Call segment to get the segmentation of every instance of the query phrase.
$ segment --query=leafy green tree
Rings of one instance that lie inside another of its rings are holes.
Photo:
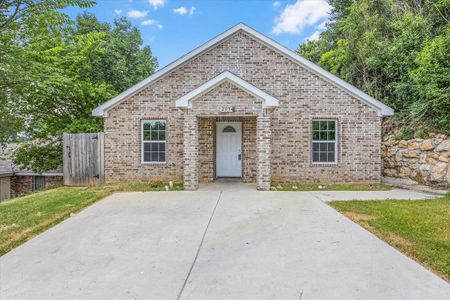
[[[61,136],[63,132],[94,132],[103,130],[102,120],[91,116],[92,109],[118,94],[125,89],[152,74],[156,67],[156,60],[152,55],[149,47],[142,47],[142,41],[138,29],[124,19],[116,20],[112,27],[106,23],[101,23],[92,15],[85,13],[77,17],[75,23],[56,9],[64,7],[49,5],[46,11],[28,10],[32,26],[22,23],[26,19],[18,19],[8,25],[7,38],[2,35],[0,47],[0,79],[4,79],[1,84],[2,109],[5,113],[0,120],[0,128],[5,127],[12,128],[9,132],[0,136],[4,141],[17,139],[19,135],[26,143],[16,151],[15,162],[23,166],[30,166],[38,171],[44,171],[55,167],[57,161],[61,162]],[[50,2],[87,5],[92,2],[55,0]]]
[[[380,0],[376,1],[366,0],[357,1],[347,0],[334,0],[329,3],[333,6],[330,22],[318,41],[311,41],[301,45],[298,50],[299,54],[317,63],[326,69],[365,91],[369,94],[391,106],[396,110],[396,120],[400,127],[404,127],[402,131],[410,134],[423,132],[424,128],[449,133],[448,126],[436,123],[436,118],[448,123],[448,110],[444,105],[432,106],[436,101],[436,95],[431,85],[425,83],[426,79],[418,80],[416,69],[425,63],[422,52],[432,40],[445,36],[448,29],[450,6],[449,0]],[[436,63],[441,64],[435,69],[449,75],[448,65],[444,65],[444,60],[436,59]],[[440,89],[439,103],[446,104],[441,98],[449,98],[448,90]],[[420,126],[408,126],[413,118]],[[429,50],[428,56],[438,55],[437,51],[431,55]],[[427,75],[432,71],[428,68]]]
[[[114,20],[112,28],[109,24],[99,22],[95,16],[89,13],[83,13],[77,17],[75,29],[75,35],[97,32],[107,32],[106,39],[105,51],[101,58],[95,62],[96,64],[95,68],[97,79],[107,82],[113,86],[116,92],[121,92],[138,82],[152,73],[157,67],[157,61],[153,56],[149,46],[142,47],[142,39],[139,30],[134,26],[124,17]]]
[[[411,114],[409,117],[413,123],[424,119],[433,120],[430,126],[433,129],[437,128],[441,131],[446,132],[450,132],[450,40],[450,25],[445,35],[439,36],[434,39],[427,41],[424,48],[416,57],[417,68],[410,71],[409,75],[412,80],[414,89],[413,94],[417,101],[413,102],[410,110]]]
[[[62,25],[68,21],[67,16],[56,11],[69,6],[77,6],[86,8],[92,6],[95,2],[84,0],[49,0],[43,1],[39,0],[5,0],[0,2],[0,118],[0,143],[4,142],[17,141],[19,138],[19,133],[24,131],[27,117],[19,114],[16,110],[19,104],[18,102],[29,96],[31,92],[29,88],[34,84],[30,79],[30,75],[25,72],[29,67],[29,62],[27,61],[26,48],[29,44],[30,39],[34,36],[38,36],[40,30]]]

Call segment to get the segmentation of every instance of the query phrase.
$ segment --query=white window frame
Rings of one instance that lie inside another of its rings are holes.
[[[141,120],[141,124],[140,128],[141,132],[140,131],[141,137],[141,163],[144,164],[166,164],[167,162],[167,152],[168,154],[167,147],[167,120],[163,119],[144,119],[146,120]],[[164,141],[160,140],[151,141],[144,141],[144,125],[145,123],[154,122],[159,122],[165,122],[165,139]],[[165,161],[144,161],[144,144],[146,143],[164,143],[165,145]]]
[[[315,119],[311,119],[310,125],[311,127],[310,133],[311,145],[310,151],[311,153],[310,157],[312,166],[313,165],[337,165],[338,161],[338,131],[339,133],[338,126],[338,120],[334,119],[326,118],[319,118]],[[315,122],[316,121],[334,121],[335,123],[335,137],[334,141],[330,141],[326,140],[322,141],[315,141],[313,138],[314,129],[313,128],[313,122]],[[313,144],[315,143],[334,143],[335,147],[334,156],[334,162],[315,162],[313,158]]]

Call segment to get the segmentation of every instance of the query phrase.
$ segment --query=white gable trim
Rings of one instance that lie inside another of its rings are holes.
[[[228,71],[224,71],[224,72],[203,84],[182,97],[176,100],[176,107],[181,108],[192,108],[192,101],[216,87],[224,82],[229,82],[239,87],[257,98],[263,100],[263,108],[269,108],[278,107],[279,103],[277,99],[263,91],[239,77]]]
[[[344,90],[377,110],[380,116],[386,116],[393,115],[394,110],[372,97],[348,83],[304,58],[244,24],[240,23],[214,38],[163,68],[155,73],[122,93],[94,109],[92,113],[95,116],[107,116],[107,111],[120,103],[130,96],[139,91],[152,82],[160,78],[164,75],[176,69],[189,60],[212,48],[212,47],[228,38],[237,32],[241,30],[259,40],[271,48],[281,53],[330,83]]]

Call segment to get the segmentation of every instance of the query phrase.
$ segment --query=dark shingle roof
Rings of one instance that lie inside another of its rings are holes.
[[[4,177],[5,176],[10,176],[14,174],[27,175],[39,175],[28,168],[27,169],[23,169],[18,166],[14,165],[12,161],[12,157],[14,150],[20,145],[17,143],[10,143],[6,144],[0,144],[0,176]],[[62,166],[54,170],[46,171],[45,174],[62,174]]]

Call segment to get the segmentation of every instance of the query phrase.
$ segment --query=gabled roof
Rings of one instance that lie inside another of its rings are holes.
[[[176,107],[183,108],[192,108],[192,100],[205,93],[206,93],[221,84],[225,82],[229,82],[235,85],[263,101],[263,108],[267,108],[276,107],[279,105],[278,100],[270,95],[251,84],[239,77],[228,71],[224,71],[224,72],[208,81],[177,100],[176,101]]]
[[[107,116],[107,111],[123,101],[128,97],[139,91],[157,79],[179,67],[189,60],[212,48],[216,45],[239,31],[243,31],[272,49],[282,54],[297,63],[301,65],[313,73],[332,84],[344,90],[358,99],[364,102],[377,110],[380,116],[386,116],[393,115],[394,111],[389,107],[355,87],[341,79],[288,49],[262,34],[244,24],[240,23],[231,28],[197,48],[173,62],[137,84],[96,108],[91,112],[95,116]]]

